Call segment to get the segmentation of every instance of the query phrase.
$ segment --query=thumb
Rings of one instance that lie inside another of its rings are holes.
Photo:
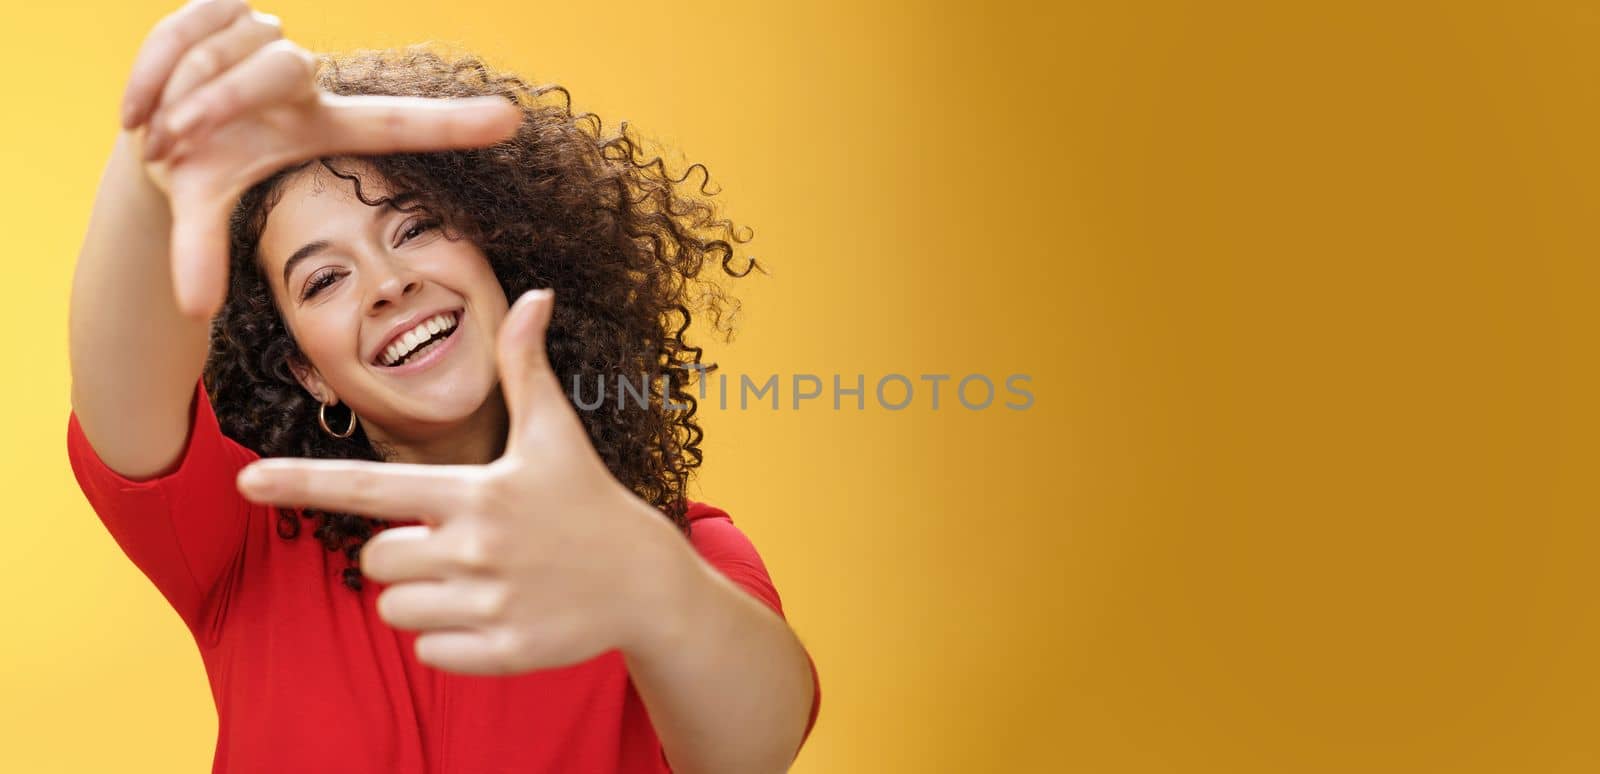
[[[170,245],[172,278],[176,301],[181,313],[191,318],[208,319],[219,309],[225,299],[229,264],[227,220],[229,212],[218,209],[217,203],[227,197],[175,197]]]
[[[549,417],[551,412],[568,410],[558,379],[548,360],[546,336],[553,309],[553,291],[547,288],[527,291],[512,306],[501,326],[497,339],[497,356],[502,387],[510,416],[511,432],[510,446],[515,446],[518,438],[533,423]]]

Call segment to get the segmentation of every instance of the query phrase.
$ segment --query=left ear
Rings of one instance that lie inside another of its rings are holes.
[[[297,354],[288,358],[288,366],[299,383],[316,400],[320,403],[337,403],[338,399],[336,394],[329,388],[317,369],[301,359]]]

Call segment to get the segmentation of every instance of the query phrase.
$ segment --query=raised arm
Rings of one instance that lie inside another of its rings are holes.
[[[153,28],[136,59],[122,107],[122,127],[103,176],[76,270],[70,312],[72,404],[87,439],[110,468],[133,480],[157,476],[177,462],[187,437],[190,401],[206,355],[210,318],[223,302],[227,280],[227,221],[236,200],[251,184],[290,164],[322,156],[432,150],[489,145],[513,133],[523,117],[514,104],[501,98],[447,100],[389,97],[339,97],[316,89],[316,57],[282,38],[276,18],[252,12],[242,0],[196,0],[168,16]]]
[[[182,316],[174,300],[168,247],[172,219],[166,197],[147,175],[139,157],[137,133],[122,130],[105,169],[76,268],[71,297],[69,342],[72,380],[72,405],[87,438],[110,468],[131,479],[145,479],[166,471],[177,461],[186,439],[190,401],[207,352],[208,321]]]
[[[161,20],[147,36],[130,75],[120,112],[122,125],[105,168],[76,267],[71,297],[69,341],[72,381],[72,406],[86,437],[109,467],[128,478],[147,479],[167,470],[177,461],[186,440],[193,387],[203,367],[208,343],[208,319],[182,315],[174,298],[170,239],[174,220],[167,196],[147,168],[143,151],[151,115],[164,103],[175,103],[216,73],[282,36],[275,18],[251,12],[242,0],[208,0],[189,4]]]

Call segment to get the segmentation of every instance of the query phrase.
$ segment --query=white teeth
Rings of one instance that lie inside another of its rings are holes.
[[[457,325],[454,313],[442,313],[422,322],[401,336],[383,352],[380,362],[388,367],[411,352],[418,346],[440,332],[452,329]]]

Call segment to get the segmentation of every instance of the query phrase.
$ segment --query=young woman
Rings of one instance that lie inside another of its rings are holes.
[[[74,280],[71,321],[73,391],[67,443],[75,475],[107,529],[180,614],[200,648],[220,716],[214,771],[548,772],[757,772],[785,770],[817,719],[818,679],[756,551],[723,511],[684,497],[702,439],[686,384],[702,353],[685,339],[692,309],[720,317],[730,303],[703,267],[739,277],[754,263],[735,263],[733,227],[629,139],[549,98],[559,88],[536,89],[471,57],[411,49],[316,58],[281,38],[277,22],[234,0],[200,0],[165,18],[148,37],[128,82],[119,137],[104,176]],[[607,395],[597,409],[577,409],[567,387]],[[622,380],[650,394],[643,404],[613,400]]]

